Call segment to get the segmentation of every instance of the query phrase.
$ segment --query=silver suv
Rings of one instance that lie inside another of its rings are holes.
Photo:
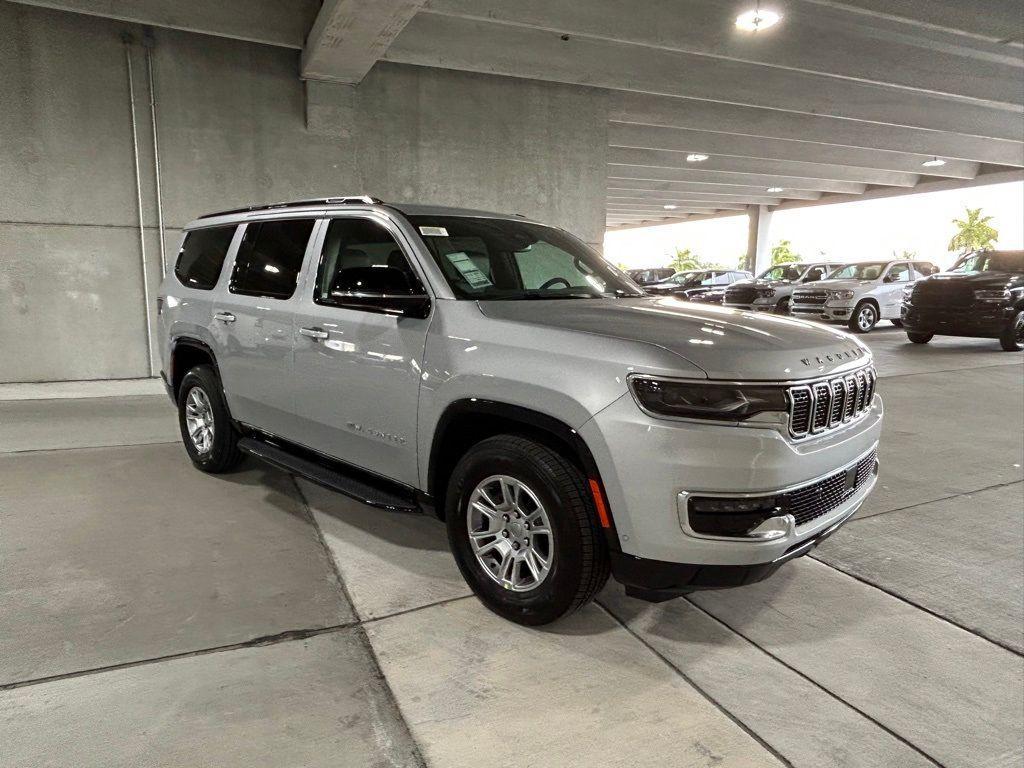
[[[904,290],[923,277],[938,272],[938,268],[926,261],[892,260],[848,264],[832,272],[827,278],[794,290],[789,311],[795,316],[835,323],[845,323],[854,333],[866,333],[873,329],[880,319],[889,320],[898,327],[902,325],[900,318]]]
[[[840,265],[825,263],[784,263],[775,265],[764,271],[755,279],[736,282],[726,289],[723,302],[724,306],[751,311],[767,311],[788,315],[791,296],[795,288],[801,284],[821,280]]]
[[[525,625],[547,623],[587,603],[612,574],[635,596],[657,601],[697,589],[739,585],[762,579],[791,558],[804,554],[851,517],[875,484],[882,413],[869,351],[857,339],[813,324],[651,296],[569,233],[515,216],[413,205],[388,205],[363,197],[306,201],[212,214],[188,224],[174,271],[165,279],[158,301],[162,371],[178,414],[185,448],[197,469],[226,472],[246,453],[385,510],[428,511],[445,520],[454,557],[469,585],[491,610]]]

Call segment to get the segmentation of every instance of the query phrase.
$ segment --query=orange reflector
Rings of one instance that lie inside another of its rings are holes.
[[[588,481],[597,511],[601,527],[607,529],[611,528],[611,523],[608,511],[604,500],[604,496],[599,481],[591,477]]]

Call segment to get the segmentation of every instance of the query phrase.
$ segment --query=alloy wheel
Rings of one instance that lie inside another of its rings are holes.
[[[859,329],[864,332],[871,330],[876,321],[875,312],[873,308],[870,304],[865,304],[859,311],[857,317],[857,324]]]
[[[199,387],[194,387],[188,392],[185,408],[185,420],[188,433],[194,447],[198,454],[204,455],[212,451],[214,436],[214,417],[209,399],[205,392]]]
[[[479,564],[492,580],[504,588],[514,592],[527,592],[539,586],[550,573],[554,558],[554,536],[546,510],[534,491],[518,479],[505,475],[493,475],[481,481],[470,496],[466,513],[468,534],[472,550]]]

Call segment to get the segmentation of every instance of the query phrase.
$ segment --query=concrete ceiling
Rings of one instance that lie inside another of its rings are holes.
[[[755,8],[756,0],[486,0],[323,0],[229,0],[213,3],[194,0],[26,0],[39,5],[301,48],[303,78],[357,84],[377,60],[542,80],[608,89],[608,227],[629,226],[743,212],[750,205],[793,207],[1024,177],[1024,51],[1024,4],[1019,0],[762,0],[761,6],[783,14],[779,25],[752,34],[736,29],[736,14]],[[687,162],[690,152],[709,155],[704,162]],[[937,168],[921,165],[934,156],[946,162]]]

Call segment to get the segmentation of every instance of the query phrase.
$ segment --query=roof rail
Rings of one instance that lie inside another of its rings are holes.
[[[317,205],[372,204],[382,204],[382,200],[366,195],[359,196],[346,196],[306,199],[251,206],[203,214],[197,219],[203,219],[226,215],[298,207],[305,207]]]

